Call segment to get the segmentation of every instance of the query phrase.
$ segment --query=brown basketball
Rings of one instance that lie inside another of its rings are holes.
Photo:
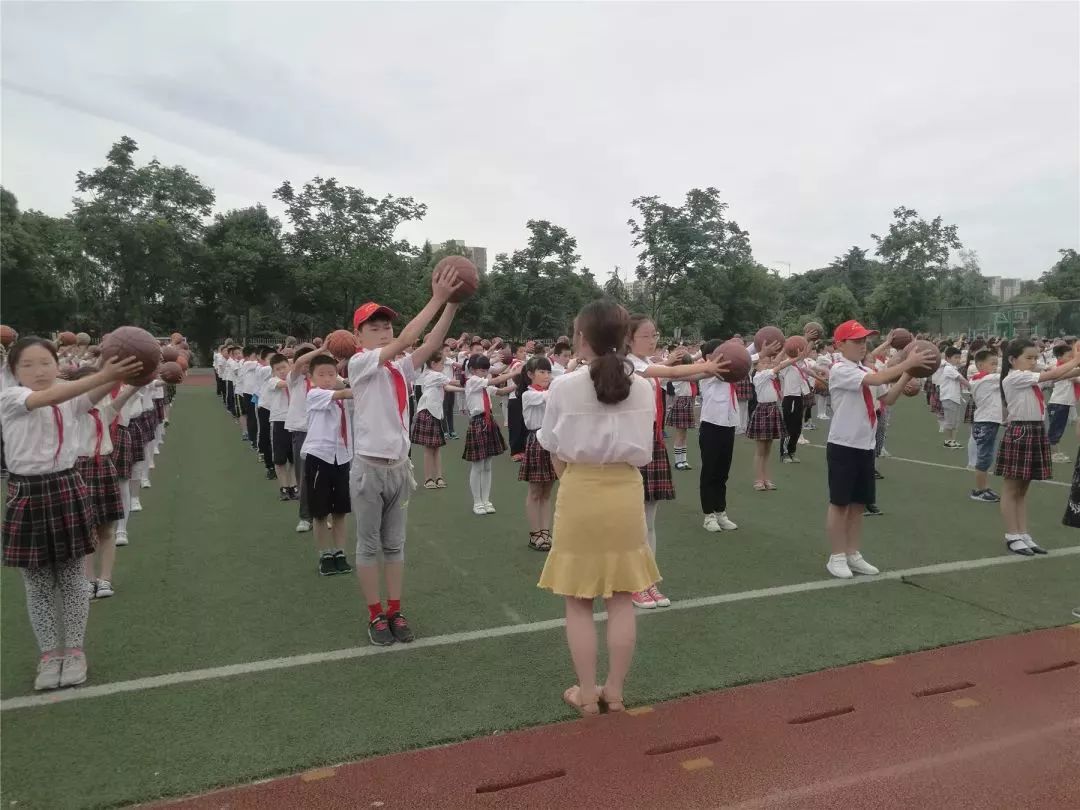
[[[338,376],[344,379],[348,379],[348,370],[349,358],[341,359],[337,366],[337,370]]]
[[[91,341],[91,336],[87,333],[81,332],[76,335],[76,341],[77,345],[84,346],[88,346]]]
[[[293,346],[287,346],[282,349],[281,354],[285,357],[289,359],[293,358],[296,350]]]
[[[298,339],[293,336],[286,336],[284,344],[285,348],[295,347],[298,343]]]
[[[438,262],[434,269],[435,272],[449,268],[456,269],[462,286],[451,296],[450,301],[456,303],[461,303],[467,300],[478,290],[479,278],[475,265],[468,259],[462,256],[447,256]]]
[[[174,362],[179,365],[182,370],[186,372],[189,369],[190,362],[187,354],[180,353]]]
[[[905,349],[914,339],[912,334],[909,330],[901,328],[894,331],[892,337],[891,344],[892,348],[899,350]]]
[[[492,342],[487,339],[483,339],[481,342],[482,347],[486,350],[492,347]]]
[[[184,370],[178,362],[168,361],[161,364],[159,368],[159,375],[164,382],[172,384],[178,384],[183,382],[184,376]]]
[[[182,335],[178,332],[173,332],[170,337],[170,341],[173,345],[177,345],[181,343],[184,339]]]
[[[730,364],[728,370],[721,374],[721,378],[728,382],[737,382],[743,380],[749,375],[751,367],[751,360],[750,353],[739,339],[731,339],[721,344],[714,353],[713,358],[717,360],[724,359]]]
[[[824,327],[819,323],[811,321],[806,324],[803,329],[803,334],[809,341],[816,341],[821,339],[824,333]]]
[[[75,333],[68,331],[59,332],[58,339],[61,346],[74,346],[77,342],[77,337]]]
[[[913,397],[918,395],[922,390],[921,385],[915,380],[910,380],[904,385],[903,394],[908,397]]]
[[[784,351],[788,357],[794,358],[798,356],[807,349],[808,342],[805,337],[796,335],[788,338],[784,343]]]
[[[782,332],[778,327],[772,326],[764,326],[755,333],[754,340],[754,344],[759,354],[765,354],[765,349],[766,345],[772,343],[783,344],[784,340],[784,336]]]
[[[350,358],[356,352],[357,346],[356,340],[353,334],[346,330],[341,329],[333,332],[327,337],[326,343],[326,347],[338,360]]]
[[[323,344],[323,339],[320,337],[315,337],[312,342],[313,348],[321,348]]]
[[[4,346],[8,346],[15,342],[18,338],[18,334],[12,327],[5,325],[0,325],[0,343]]]
[[[122,326],[112,331],[101,343],[101,360],[106,361],[115,357],[120,358],[134,357],[142,363],[142,370],[128,380],[131,384],[141,386],[147,384],[156,378],[158,368],[161,362],[161,348],[157,340],[147,331],[135,326]]]
[[[912,351],[931,351],[933,355],[928,365],[911,369],[907,372],[913,377],[918,378],[925,378],[929,377],[939,368],[941,360],[941,354],[939,349],[933,343],[923,340],[913,340],[904,350],[905,359]]]
[[[181,350],[176,346],[172,344],[162,347],[162,357],[165,362],[174,362],[181,354]]]

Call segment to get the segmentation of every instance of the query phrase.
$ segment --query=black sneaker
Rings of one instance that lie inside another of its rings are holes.
[[[333,560],[335,567],[336,573],[348,573],[353,570],[347,561],[345,553],[341,550],[336,550],[333,555]]]
[[[874,476],[876,480],[883,480],[884,476],[875,468],[874,472]]]
[[[300,494],[297,486],[289,487],[289,499],[295,501],[300,499]]]
[[[279,501],[289,501],[291,498],[289,488],[285,487],[281,487],[279,490]]]
[[[329,553],[324,553],[320,555],[319,562],[319,576],[327,576],[337,574],[338,572],[333,555]]]
[[[266,480],[276,480],[277,476],[276,470],[272,469],[267,469],[265,474]]]
[[[378,646],[389,646],[395,643],[395,636],[385,615],[380,613],[376,618],[369,623],[368,630],[369,639],[372,644]]]
[[[401,643],[410,643],[414,641],[415,637],[407,621],[402,613],[398,612],[391,616],[389,620],[391,631],[394,639]]]
[[[864,516],[880,516],[883,514],[879,507],[874,504],[866,504],[864,511]]]

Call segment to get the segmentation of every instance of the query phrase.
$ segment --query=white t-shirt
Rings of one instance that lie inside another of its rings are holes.
[[[941,367],[939,387],[940,386],[939,396],[942,402],[948,401],[960,404],[963,400],[962,395],[962,376],[957,368],[949,362]]]
[[[530,386],[521,395],[523,418],[526,429],[530,431],[539,429],[542,424],[550,389],[535,389]]]
[[[488,391],[489,407],[493,403],[498,389],[488,384],[490,378],[472,375],[467,378],[465,384],[465,408],[470,417],[485,413],[483,397],[484,390]]]
[[[809,392],[809,386],[803,378],[801,370],[793,364],[786,367],[779,372],[778,376],[780,380],[781,384],[782,393],[784,397],[795,397],[802,396]]]
[[[753,384],[755,388],[758,404],[778,403],[779,399],[774,382],[777,378],[777,375],[773,369],[767,369],[756,372],[753,377]]]
[[[272,375],[263,387],[263,392],[260,396],[260,407],[266,407],[269,411],[269,422],[286,422],[291,404],[291,393],[287,381]]]
[[[1077,404],[1076,388],[1076,384],[1080,382],[1080,378],[1067,378],[1056,381],[1053,385],[1052,392],[1047,403],[1058,405],[1073,406]]]
[[[112,453],[113,448],[110,429],[112,420],[116,415],[116,408],[112,405],[110,396],[106,395],[94,408],[78,415],[77,429],[73,438],[77,446],[76,452],[78,457],[92,457],[96,455],[104,456]],[[96,410],[97,421],[91,411]]]
[[[828,442],[861,450],[874,450],[876,424],[872,424],[865,400],[863,380],[870,370],[845,358],[833,365],[830,373],[829,384],[833,413],[829,429]],[[876,411],[879,394],[872,386],[869,390]]]
[[[379,361],[379,352],[372,350],[355,354],[349,359],[348,369],[350,384],[353,391],[353,421],[355,437],[354,451],[357,456],[367,456],[394,461],[406,458],[410,450],[408,392],[419,374],[411,358],[407,357],[391,364],[401,376],[405,387],[405,402],[399,402],[396,388],[390,369]]]
[[[291,372],[287,378],[289,389],[289,404],[285,420],[285,429],[291,432],[303,432],[307,430],[306,401],[307,391],[311,388],[310,380],[303,374]]]
[[[258,365],[253,376],[253,387],[252,394],[258,398],[259,402],[259,407],[269,409],[268,404],[263,402],[263,396],[267,392],[266,387],[269,380],[272,375],[272,371],[271,367],[263,365]]]
[[[684,380],[676,380],[672,381],[674,396],[679,397],[689,397],[692,393],[692,386],[691,382]]]
[[[352,454],[343,437],[341,421],[344,415],[345,422],[344,437],[351,437],[353,433],[350,421],[351,410],[344,399],[333,399],[334,390],[313,388],[307,392],[307,415],[308,421],[307,434],[301,450],[301,458],[312,455],[328,463],[343,464],[351,462]]]
[[[59,404],[55,408],[47,406],[28,411],[25,402],[33,392],[28,387],[14,386],[4,389],[0,396],[0,424],[2,428],[7,469],[15,475],[40,475],[68,470],[74,466],[78,453],[78,417],[93,406],[88,397],[83,395]],[[57,413],[62,423],[62,442],[57,422]]]
[[[974,423],[984,422],[1000,424],[1002,420],[1002,405],[999,385],[1000,375],[995,373],[977,379],[973,378],[970,383],[972,395],[975,406],[973,419]]]
[[[429,368],[420,373],[415,383],[421,387],[421,396],[417,405],[417,411],[426,410],[437,421],[441,421],[443,417],[443,405],[445,393],[444,386],[450,382],[450,377],[442,372],[437,372]]]
[[[1007,407],[1006,422],[1042,421],[1044,417],[1044,408],[1040,406],[1035,390],[1038,386],[1039,373],[1031,371],[1012,371],[1002,378],[1001,386],[1004,392]]]
[[[242,394],[251,395],[255,393],[255,374],[259,366],[258,362],[254,360],[245,360],[240,365],[238,373],[238,391]]]

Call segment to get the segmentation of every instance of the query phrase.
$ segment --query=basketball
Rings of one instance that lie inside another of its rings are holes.
[[[891,340],[891,347],[900,350],[904,349],[914,340],[912,333],[906,329],[901,328],[894,331]]]
[[[180,353],[174,362],[185,372],[189,369],[189,360],[187,355]]]
[[[782,344],[784,341],[784,336],[781,330],[774,326],[764,326],[756,332],[753,342],[759,354],[766,354],[765,348],[767,344],[773,343]]]
[[[806,324],[803,329],[803,334],[809,341],[816,341],[821,339],[824,333],[824,327],[819,323],[811,321]]]
[[[77,337],[75,333],[69,331],[59,332],[58,339],[60,346],[74,346],[77,342]]]
[[[344,329],[340,329],[329,334],[326,340],[326,347],[338,360],[350,358],[356,352],[357,346],[355,336],[350,332]]]
[[[930,351],[933,355],[928,365],[910,369],[908,373],[913,377],[918,378],[925,378],[929,377],[939,368],[941,360],[941,354],[938,348],[933,343],[923,340],[914,340],[908,344],[904,351],[905,358],[909,355],[911,351]]]
[[[142,370],[127,381],[131,384],[139,386],[146,385],[156,378],[158,368],[161,362],[161,348],[157,340],[148,332],[136,326],[123,326],[113,330],[101,343],[101,355],[103,362],[116,357],[122,359],[133,356],[142,363]]]
[[[18,334],[12,327],[5,325],[0,325],[0,344],[6,347],[15,342],[18,338]]]
[[[179,344],[177,344],[180,349],[184,351],[190,351],[190,348],[186,340],[187,339],[182,339]]]
[[[739,339],[731,339],[721,344],[714,353],[712,357],[718,361],[722,359],[728,361],[729,369],[720,375],[723,380],[734,383],[743,380],[749,375],[751,367],[751,360],[750,353]]]
[[[806,337],[796,335],[788,338],[784,343],[784,351],[788,357],[793,358],[797,357],[805,351],[808,347],[808,342]]]
[[[323,339],[320,337],[315,337],[312,342],[313,348],[321,348],[323,344]]]
[[[461,303],[467,300],[478,290],[479,278],[475,265],[468,259],[462,256],[447,256],[438,262],[434,269],[434,272],[451,268],[457,270],[458,278],[462,286],[451,296],[450,301],[454,303]]]
[[[177,346],[173,345],[169,345],[162,347],[162,357],[165,362],[173,362],[180,356],[181,352]]]
[[[486,339],[483,339],[481,342],[482,347],[486,350],[492,347],[492,342]]]
[[[337,366],[337,370],[338,376],[344,379],[348,379],[348,370],[349,358],[341,359]]]
[[[286,348],[296,347],[298,340],[295,336],[286,336],[284,346]]]
[[[172,384],[178,384],[183,382],[184,374],[184,369],[176,362],[172,361],[168,361],[161,364],[159,368],[159,376],[164,382]]]
[[[915,380],[910,380],[905,385],[903,389],[903,394],[908,397],[913,397],[918,395],[922,389],[921,385]]]
[[[81,332],[76,335],[76,341],[77,345],[83,346],[87,346],[91,343],[91,338],[89,334],[84,332]]]
[[[292,359],[296,351],[294,347],[289,346],[282,349],[281,354],[288,359]]]
[[[491,342],[491,348],[497,348],[503,345],[503,339],[499,337],[494,337]]]
[[[177,345],[181,343],[184,339],[182,335],[177,332],[173,332],[170,337],[170,341],[173,345]]]

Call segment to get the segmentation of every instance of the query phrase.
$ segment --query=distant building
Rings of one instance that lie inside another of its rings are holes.
[[[447,240],[446,242],[432,246],[438,251],[455,252],[468,258],[473,262],[481,275],[486,274],[488,267],[487,248],[483,247],[467,246],[463,240]]]
[[[1008,278],[992,276],[987,278],[991,293],[999,301],[1006,302],[1020,294],[1021,288],[1022,280],[1018,278]]]

